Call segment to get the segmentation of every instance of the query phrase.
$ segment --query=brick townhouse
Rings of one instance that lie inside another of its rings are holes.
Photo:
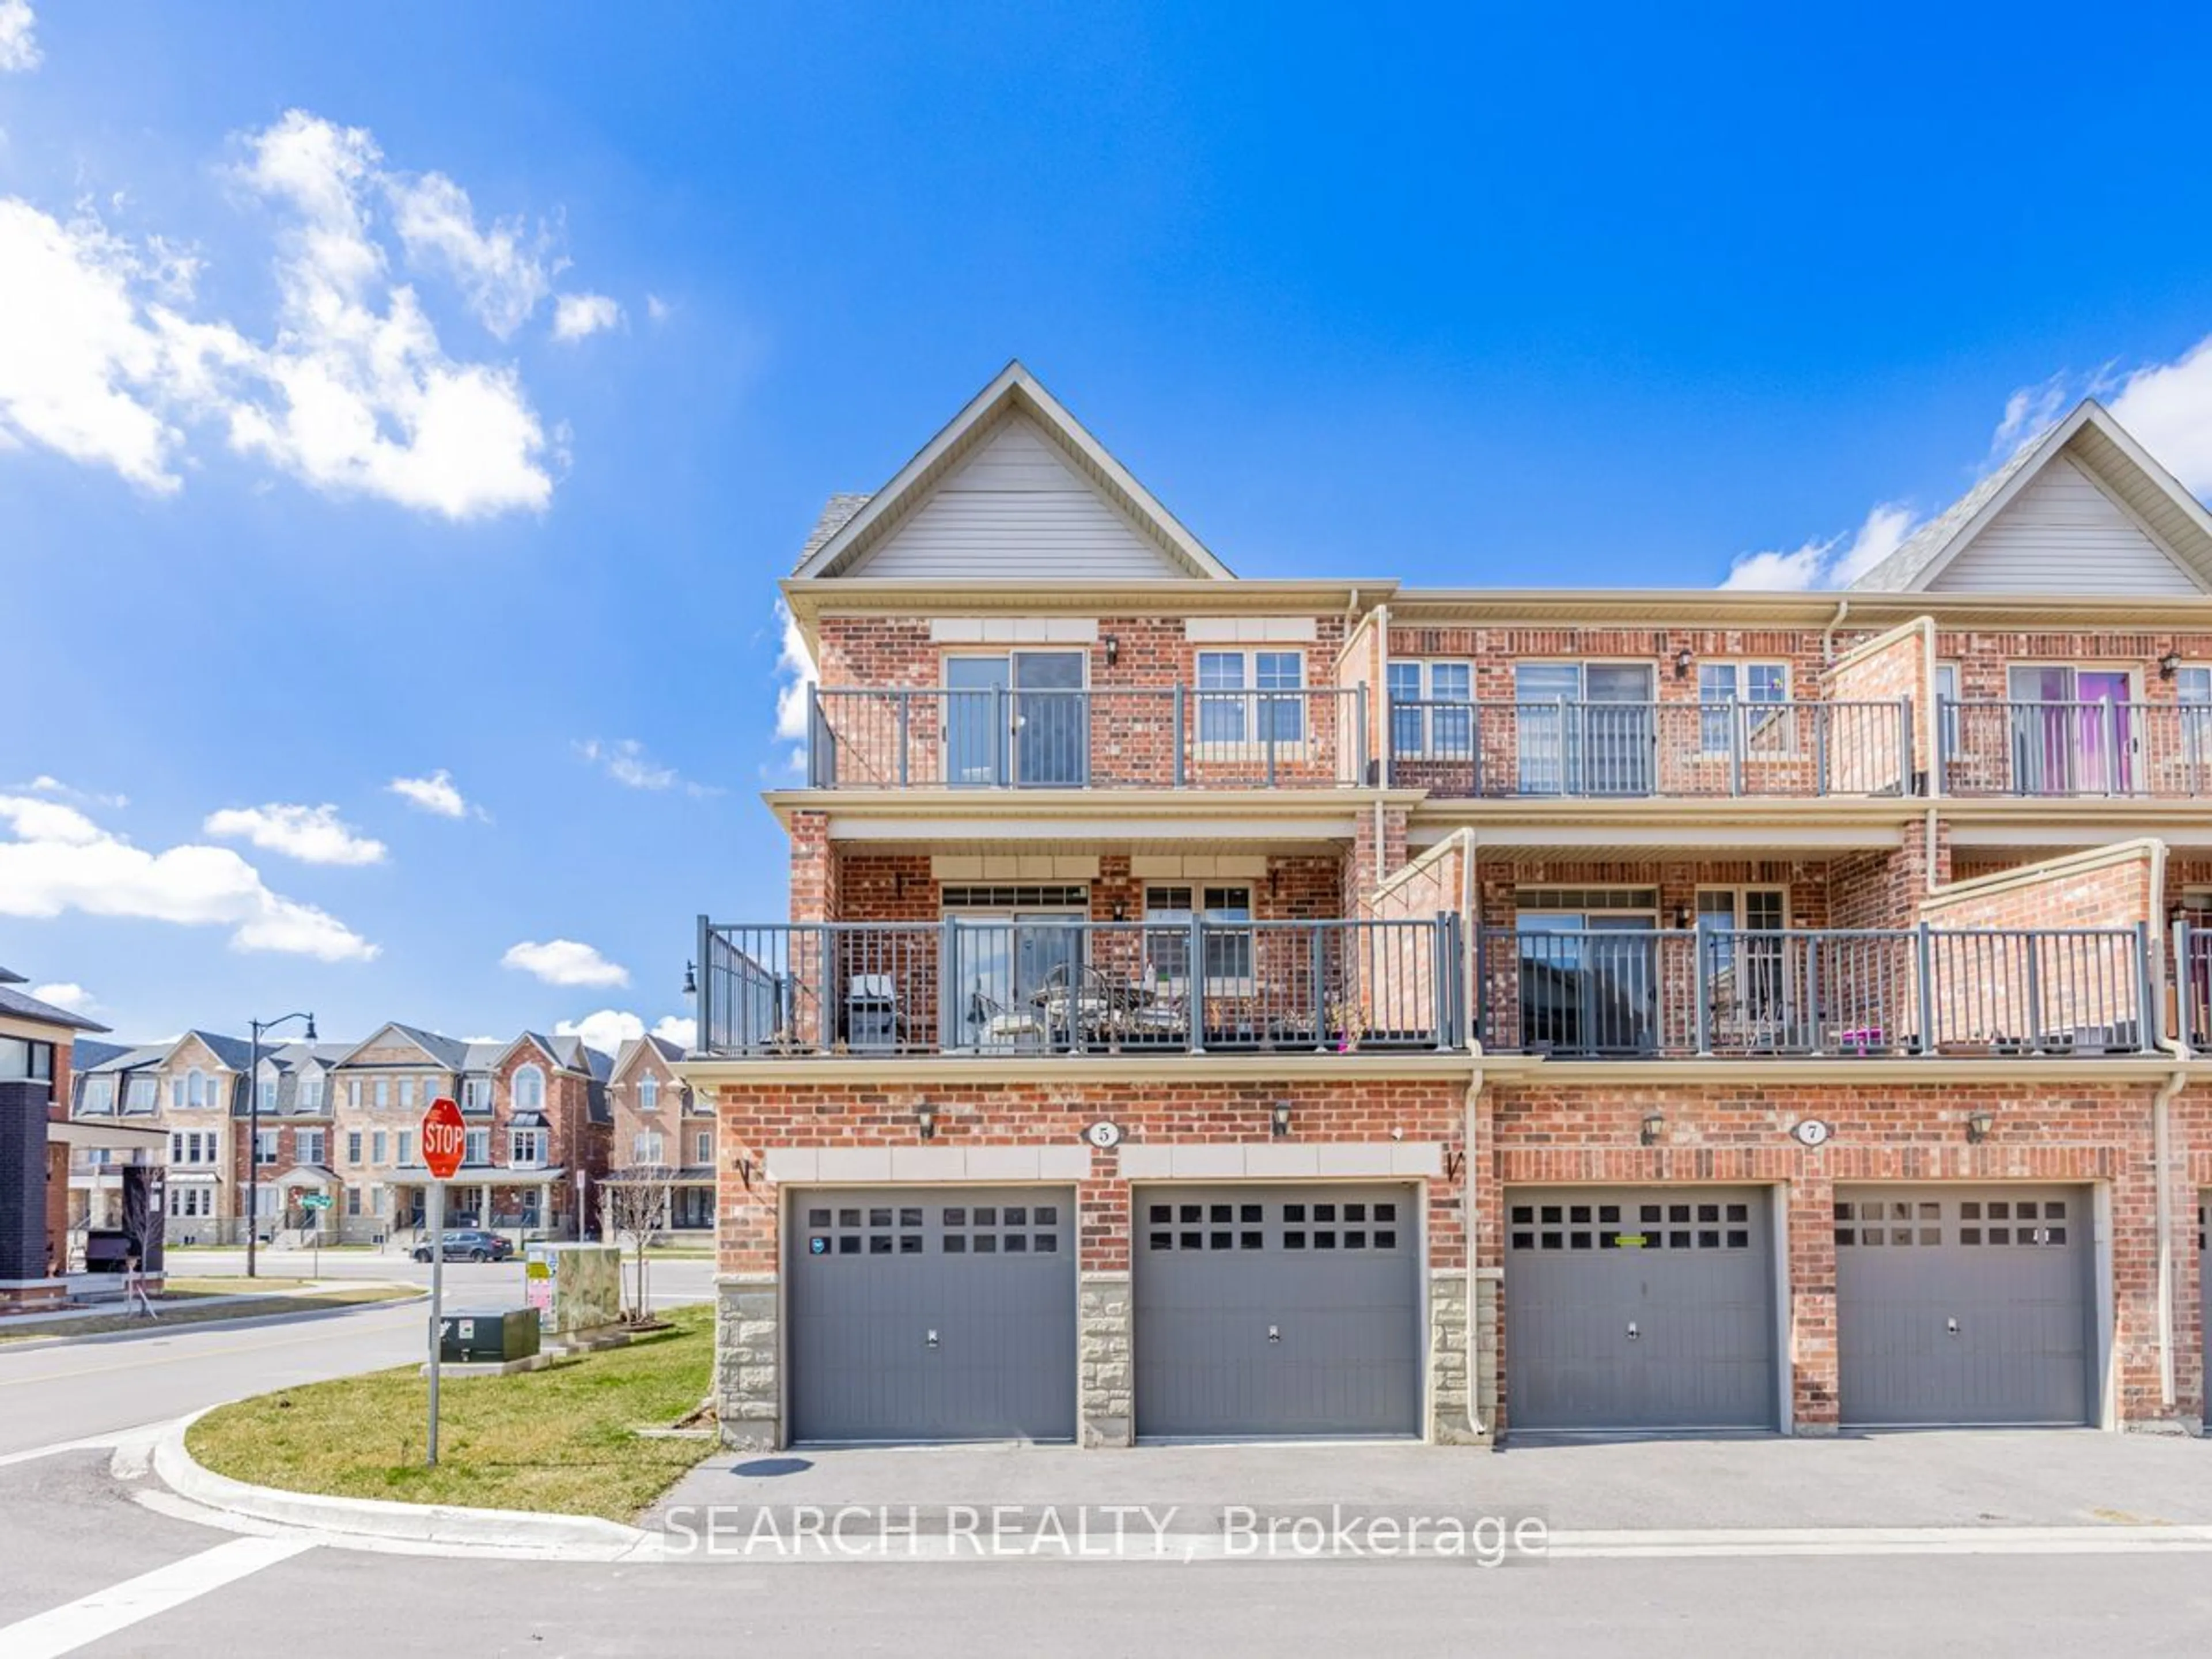
[[[681,1044],[649,1034],[625,1043],[614,1059],[607,1086],[611,1121],[608,1182],[635,1185],[658,1194],[662,1225],[669,1231],[710,1235],[714,1224],[715,1190],[714,1122],[711,1105],[698,1098],[678,1073],[684,1053]]]
[[[428,1176],[416,1145],[422,1111],[441,1095],[455,1098],[470,1123],[464,1165],[451,1193],[449,1219],[533,1234],[574,1236],[579,1198],[606,1170],[607,1109],[604,1082],[611,1060],[574,1038],[526,1034],[511,1040],[466,1042],[394,1023],[361,1042],[295,1042],[265,1048],[254,1085],[259,1094],[258,1126],[246,1090],[251,1050],[244,1040],[195,1030],[170,1043],[118,1050],[82,1073],[76,1086],[80,1117],[152,1123],[166,1131],[167,1231],[173,1243],[241,1241],[249,1202],[266,1238],[310,1229],[345,1242],[380,1243],[423,1224]],[[321,1210],[305,1201],[316,1194],[330,1200]]]
[[[2199,1205],[2212,1180],[2212,519],[2100,405],[2084,403],[1844,592],[1518,591],[1236,577],[1019,365],[1010,366],[873,495],[835,496],[781,590],[817,662],[805,783],[767,794],[792,849],[788,918],[701,920],[697,1047],[677,1069],[716,1118],[720,1413],[732,1443],[1022,1437],[1103,1446],[1186,1437],[1384,1435],[1481,1444],[1505,1434],[1753,1431],[1808,1434],[1896,1425],[2197,1425],[2205,1403]]]

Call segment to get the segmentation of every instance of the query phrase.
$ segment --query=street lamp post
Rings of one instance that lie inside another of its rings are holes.
[[[259,1086],[258,1070],[264,1034],[295,1018],[306,1021],[305,1039],[311,1044],[318,1039],[313,1013],[295,1012],[269,1021],[250,1020],[251,1042],[248,1073],[249,1113],[248,1176],[246,1199],[246,1277],[257,1277]]]

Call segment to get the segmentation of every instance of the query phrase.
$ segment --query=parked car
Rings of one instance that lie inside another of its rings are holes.
[[[476,1229],[447,1229],[443,1237],[443,1254],[446,1260],[483,1262],[509,1260],[514,1253],[514,1246],[504,1236],[487,1231]],[[433,1254],[430,1243],[425,1243],[416,1247],[412,1256],[416,1262],[429,1263]]]

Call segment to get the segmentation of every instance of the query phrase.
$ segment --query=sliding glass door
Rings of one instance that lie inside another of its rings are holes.
[[[1649,664],[1524,663],[1516,666],[1520,793],[1638,797],[1652,793],[1656,744],[1654,672]]]
[[[1085,692],[1085,654],[1079,651],[1024,651],[1002,655],[964,655],[948,658],[945,665],[946,783],[955,786],[1080,787],[1088,781],[1088,699]]]
[[[2066,666],[2015,666],[2008,671],[2014,781],[2018,793],[2057,794],[2126,793],[2134,789],[2136,735],[2131,676],[2125,671],[2079,670]]]

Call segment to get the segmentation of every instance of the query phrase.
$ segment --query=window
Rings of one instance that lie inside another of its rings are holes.
[[[638,1085],[638,1109],[642,1112],[653,1112],[658,1109],[659,1083],[655,1078],[647,1077],[641,1080]]]
[[[362,1103],[362,1091],[361,1079],[356,1078],[349,1079],[347,1084],[349,1105],[352,1109],[358,1110]]]
[[[1205,936],[1206,974],[1209,983],[1249,980],[1252,975],[1253,936],[1249,931],[1219,925],[1252,921],[1251,889],[1244,886],[1155,886],[1146,889],[1146,946],[1148,975],[1181,982],[1188,979],[1188,925],[1193,919],[1194,902],[1204,906],[1200,919],[1211,925]]]
[[[376,1109],[387,1109],[390,1104],[390,1082],[388,1079],[380,1077],[374,1081],[374,1104]]]
[[[1701,747],[1707,750],[1729,751],[1735,740],[1735,722],[1739,718],[1747,720],[1742,730],[1746,736],[1766,730],[1774,716],[1736,716],[1728,704],[1779,706],[1788,702],[1787,665],[1778,663],[1753,663],[1705,662],[1698,665],[1698,698],[1702,709],[1700,719]]]
[[[489,1078],[466,1078],[462,1085],[461,1108],[465,1112],[486,1113],[493,1110],[492,1084]]]
[[[386,1162],[387,1136],[384,1131],[374,1131],[371,1136],[371,1163],[380,1165]]]
[[[300,1129],[295,1132],[296,1161],[302,1164],[320,1166],[325,1163],[327,1151],[325,1133],[319,1129]]]
[[[694,1164],[701,1167],[713,1164],[712,1132],[708,1130],[698,1130],[695,1135],[695,1149]]]
[[[519,1167],[541,1167],[546,1161],[546,1133],[541,1129],[514,1129],[510,1133],[510,1164]]]
[[[392,1210],[392,1194],[389,1187],[379,1186],[373,1190],[374,1206],[375,1214],[380,1217],[388,1217]]]
[[[350,1218],[359,1218],[362,1214],[362,1189],[356,1186],[349,1186],[345,1190],[345,1213]]]
[[[152,1113],[158,1106],[159,1079],[150,1074],[133,1075],[128,1081],[125,1098],[126,1110],[134,1113]]]
[[[1471,665],[1462,662],[1403,661],[1389,663],[1385,675],[1392,710],[1392,751],[1395,756],[1466,759],[1471,757],[1474,731]]]
[[[273,1114],[278,1108],[278,1084],[274,1077],[264,1077],[258,1083],[258,1109],[263,1114]]]
[[[465,1131],[464,1163],[472,1165],[488,1164],[491,1162],[490,1146],[490,1130],[483,1128],[474,1128]]]
[[[1198,741],[1203,744],[1245,743],[1297,744],[1304,738],[1304,654],[1297,651],[1200,652],[1197,656]],[[1271,692],[1287,694],[1275,696],[1260,695]]]
[[[514,1074],[511,1085],[514,1107],[522,1110],[542,1109],[544,1105],[544,1078],[542,1070],[535,1065],[526,1065],[517,1069]]]
[[[1779,937],[1738,937],[1735,935],[1778,935],[1787,926],[1786,891],[1780,888],[1706,889],[1698,894],[1698,926],[1717,1013],[1766,1021],[1782,1017],[1785,1010],[1784,941]]]
[[[414,1153],[414,1133],[410,1131],[399,1131],[397,1135],[397,1163],[401,1165],[413,1165],[416,1162]]]
[[[663,1161],[663,1137],[660,1132],[654,1130],[641,1130],[635,1134],[633,1145],[633,1163],[637,1165],[659,1166]]]
[[[89,1077],[85,1080],[81,1110],[88,1114],[105,1114],[112,1111],[114,1099],[114,1088],[112,1077]]]
[[[185,1079],[182,1101],[175,1103],[192,1108],[204,1108],[214,1103],[214,1092],[206,1074],[195,1067],[189,1071]]]
[[[363,1137],[360,1131],[349,1131],[347,1136],[347,1162],[350,1164],[357,1164],[362,1162],[363,1147]]]
[[[255,1161],[258,1164],[272,1164],[277,1161],[279,1154],[279,1132],[276,1130],[261,1130],[254,1137]]]
[[[398,1085],[398,1104],[401,1110],[410,1110],[414,1109],[416,1102],[416,1080],[411,1078],[401,1078]]]
[[[422,1104],[426,1107],[443,1093],[443,1080],[435,1075],[422,1077],[421,1083]]]
[[[307,1113],[319,1112],[322,1108],[324,1079],[320,1072],[310,1071],[303,1073],[300,1080],[296,1104],[301,1111]]]

